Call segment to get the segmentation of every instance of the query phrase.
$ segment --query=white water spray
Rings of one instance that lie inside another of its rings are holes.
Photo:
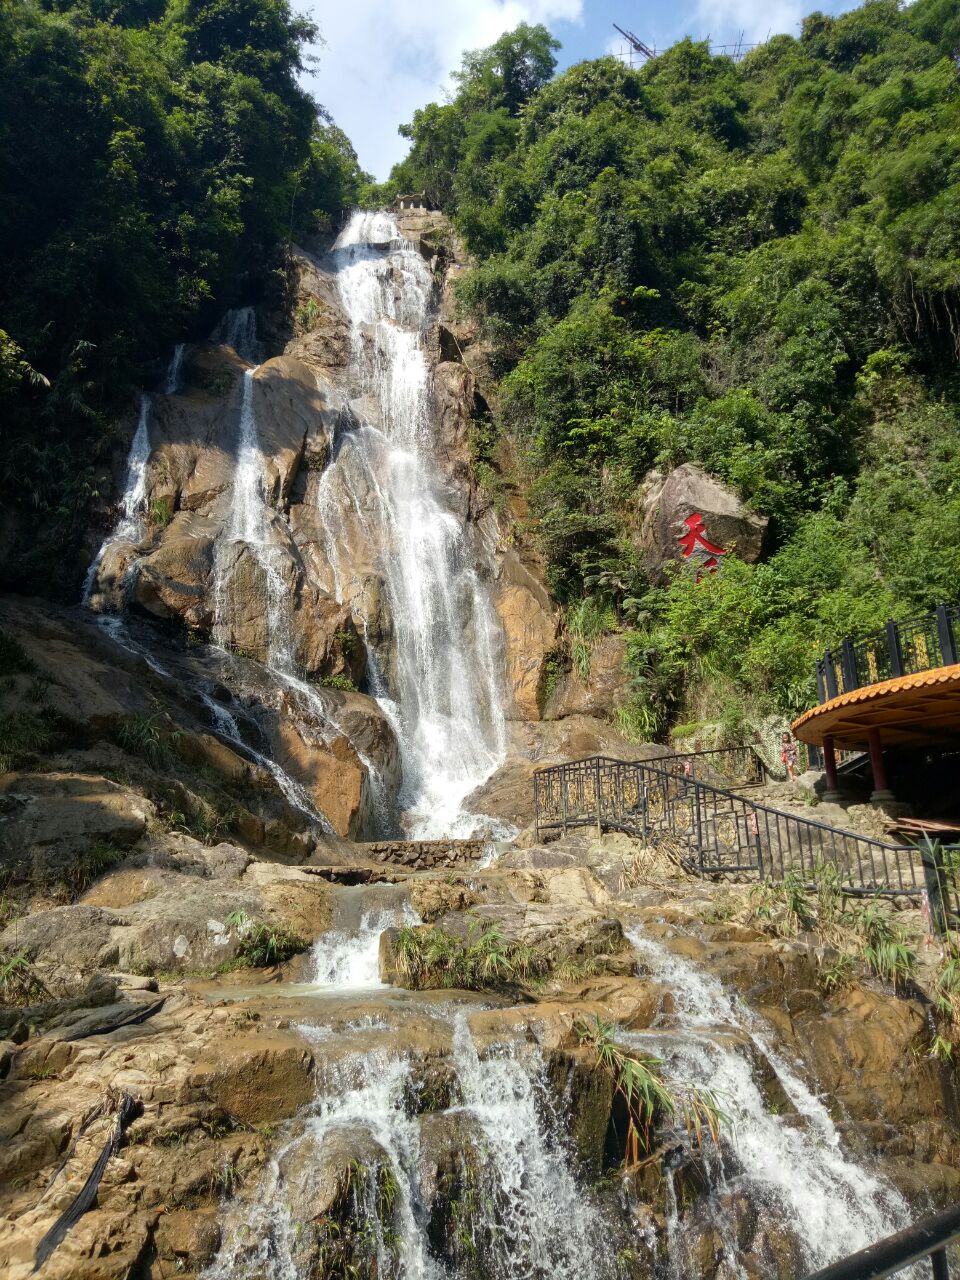
[[[221,1252],[204,1274],[204,1280],[294,1280],[311,1272],[310,1260],[318,1251],[312,1223],[304,1222],[304,1193],[329,1184],[332,1169],[352,1150],[362,1151],[366,1185],[355,1185],[354,1204],[361,1221],[368,1273],[400,1280],[455,1280],[461,1270],[436,1252],[429,1234],[430,1205],[425,1202],[421,1154],[421,1117],[410,1110],[419,1086],[414,1063],[405,1056],[378,1049],[348,1057],[325,1071],[318,1096],[292,1138],[278,1149],[253,1199],[238,1198],[228,1209]],[[463,1018],[454,1023],[454,1103],[444,1114],[467,1136],[463,1158],[481,1178],[472,1217],[459,1222],[459,1231],[469,1233],[490,1280],[610,1280],[615,1271],[600,1215],[574,1179],[545,1096],[547,1092],[540,1056],[526,1049],[516,1055],[506,1049],[481,1059]],[[389,1175],[392,1192],[388,1203],[376,1195],[378,1167]],[[302,1027],[305,1037],[322,1046],[330,1042]],[[468,1274],[477,1274],[474,1258]]]
[[[367,558],[382,578],[392,626],[392,661],[376,693],[399,738],[403,771],[402,805],[409,811],[410,834],[422,838],[471,834],[479,820],[463,812],[463,800],[493,772],[505,755],[505,732],[499,680],[499,629],[486,592],[473,565],[475,556],[464,524],[448,504],[430,438],[430,382],[422,335],[429,313],[433,279],[421,255],[401,238],[394,218],[384,213],[357,213],[339,238],[332,253],[341,300],[350,322],[359,393],[372,401],[379,421],[345,434],[320,484],[318,499],[336,589],[364,618],[367,635],[376,626],[358,592],[353,592],[356,548],[346,546],[340,536],[340,512],[351,509],[367,543]],[[380,670],[370,645],[371,672]]]
[[[736,1165],[735,1179],[740,1181],[751,1201],[767,1208],[793,1234],[807,1267],[814,1270],[845,1254],[853,1252],[907,1225],[909,1210],[897,1191],[843,1152],[839,1134],[825,1107],[798,1075],[773,1049],[769,1034],[759,1018],[715,978],[634,927],[625,931],[649,974],[671,992],[674,1010],[660,1050],[676,1079],[713,1090],[731,1121],[723,1140]],[[769,1109],[755,1079],[750,1058],[736,1038],[722,1035],[724,1028],[747,1036],[772,1069],[785,1093],[806,1123],[799,1127]],[[644,1035],[624,1039],[644,1043]]]
[[[259,364],[261,357],[261,346],[257,333],[255,309],[251,306],[228,310],[214,329],[210,336],[210,341],[229,346],[247,363],[253,365]]]
[[[381,981],[379,969],[380,936],[388,928],[420,924],[420,917],[406,902],[401,908],[389,907],[375,908],[362,913],[358,929],[352,933],[336,930],[325,933],[314,943],[311,954],[313,965],[312,979],[315,984],[352,990],[384,988],[386,984]]]

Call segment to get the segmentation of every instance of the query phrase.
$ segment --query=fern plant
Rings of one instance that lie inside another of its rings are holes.
[[[706,1135],[718,1143],[722,1125],[729,1121],[712,1092],[695,1086],[668,1085],[662,1074],[663,1063],[655,1057],[631,1053],[616,1042],[614,1025],[597,1017],[591,1020],[580,1020],[575,1027],[579,1041],[593,1049],[597,1063],[612,1079],[616,1093],[624,1102],[627,1114],[627,1132],[624,1156],[625,1168],[636,1168],[650,1158],[654,1126],[663,1120],[677,1120],[683,1124],[692,1143],[701,1147]]]

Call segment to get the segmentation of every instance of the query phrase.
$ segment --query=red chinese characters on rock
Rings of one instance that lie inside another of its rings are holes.
[[[678,535],[678,542],[682,557],[692,566],[696,567],[696,580],[700,581],[705,573],[713,574],[719,566],[719,558],[727,554],[725,550],[711,542],[706,535],[703,514],[694,512],[683,521],[687,531]]]

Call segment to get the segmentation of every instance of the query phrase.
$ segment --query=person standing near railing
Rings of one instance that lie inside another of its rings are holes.
[[[781,741],[780,759],[785,768],[788,782],[796,781],[798,760],[798,746],[788,731],[783,731]]]

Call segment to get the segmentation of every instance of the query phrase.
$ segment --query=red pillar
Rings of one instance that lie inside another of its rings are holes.
[[[889,791],[883,754],[881,737],[879,731],[871,728],[868,732],[868,744],[874,787],[871,797],[871,803],[878,803],[894,799],[893,794]]]
[[[842,798],[839,788],[834,742],[832,736],[824,736],[823,747],[824,762],[827,784],[823,799],[829,801],[837,801]]]

